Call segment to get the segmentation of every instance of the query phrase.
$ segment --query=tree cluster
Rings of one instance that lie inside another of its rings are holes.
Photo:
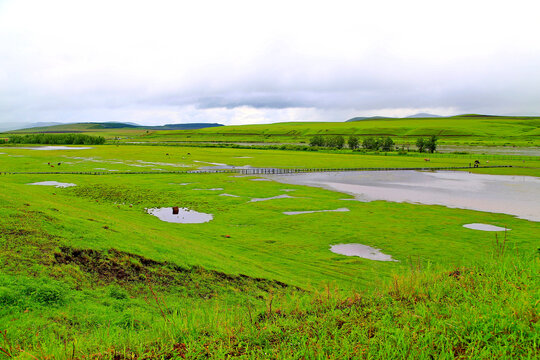
[[[418,149],[418,152],[422,153],[423,152],[428,152],[433,153],[436,151],[437,147],[437,140],[438,140],[437,136],[433,135],[429,138],[425,139],[421,137],[417,139],[416,145]]]
[[[315,146],[320,147],[325,147],[341,149],[344,147],[345,143],[345,139],[344,137],[340,135],[330,136],[325,137],[321,135],[316,135],[310,139],[310,146],[315,147]]]
[[[394,142],[390,137],[382,138],[377,139],[373,137],[367,137],[362,141],[362,146],[364,149],[371,150],[380,151],[378,150],[385,151],[392,151],[394,146]]]
[[[100,136],[95,136],[80,134],[28,134],[26,135],[15,135],[9,136],[9,143],[22,144],[46,144],[69,145],[99,145],[105,143],[105,138]]]

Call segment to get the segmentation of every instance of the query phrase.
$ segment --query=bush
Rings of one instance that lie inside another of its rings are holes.
[[[353,135],[351,135],[348,140],[348,145],[351,150],[354,150],[358,148],[359,146],[359,140],[357,136]]]
[[[322,135],[316,135],[310,139],[310,146],[315,147],[313,146],[321,147],[325,146],[325,141]]]
[[[426,140],[425,142],[424,138],[421,137],[417,139],[416,144],[419,153],[420,151],[420,153],[424,152],[424,150],[426,146]]]

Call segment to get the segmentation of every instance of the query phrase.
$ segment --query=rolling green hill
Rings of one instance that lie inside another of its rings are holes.
[[[390,136],[399,144],[414,144],[416,137],[435,135],[439,137],[441,144],[540,146],[540,117],[510,117],[469,114],[460,116],[425,118],[369,118],[358,121],[336,122],[291,122],[268,124],[221,126],[217,124],[205,124],[207,128],[178,130],[172,127],[198,125],[202,124],[177,124],[158,127],[139,127],[128,124],[121,128],[119,123],[86,123],[59,125],[14,131],[10,133],[24,133],[47,132],[53,133],[78,132],[103,136],[110,140],[146,142],[237,142],[260,143],[308,143],[310,138],[315,135],[372,136]]]

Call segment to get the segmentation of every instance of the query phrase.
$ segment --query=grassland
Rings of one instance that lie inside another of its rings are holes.
[[[1,175],[0,203],[0,358],[223,358],[232,357],[255,358],[535,358],[538,354],[538,306],[539,294],[538,224],[507,215],[402,203],[342,201],[348,196],[322,189],[280,184],[225,174],[192,174],[114,175],[114,171],[108,176],[19,174]],[[85,150],[43,151],[15,148],[0,149],[1,171],[42,171],[174,170],[193,169],[213,163],[275,167],[355,167],[362,166],[411,167],[428,164],[421,157],[231,149],[107,145]],[[146,213],[146,208],[176,205],[215,215],[211,222],[202,224],[168,224]],[[377,262],[328,252],[330,244],[356,242],[382,249],[400,262]],[[490,164],[512,164],[528,167],[504,169],[507,173],[538,175],[538,160],[491,156]],[[463,228],[463,223],[487,223],[512,228],[503,248],[504,235],[495,235]],[[456,155],[431,158],[430,166],[468,165],[470,158]],[[333,209],[347,206],[348,213],[319,213],[288,217],[283,211]],[[74,183],[78,186],[64,189],[26,184],[46,180]],[[283,195],[285,187],[294,198],[250,203],[251,199]],[[496,173],[502,169],[479,169]],[[239,197],[218,196],[225,192]]]
[[[225,164],[235,166],[290,168],[349,168],[370,167],[393,168],[442,167],[457,167],[468,166],[478,158],[483,165],[509,165],[513,168],[483,169],[471,169],[467,171],[483,172],[498,174],[530,175],[537,176],[540,172],[540,158],[528,156],[498,155],[421,154],[412,152],[401,156],[396,152],[384,154],[363,154],[358,152],[322,151],[315,152],[217,148],[164,146],[106,146],[93,146],[88,150],[56,151],[47,151],[31,150],[18,147],[0,147],[1,171],[7,172],[16,171],[36,172],[53,171],[90,171],[101,172],[132,171],[175,171],[192,170],[215,164]],[[424,161],[429,158],[429,162]]]
[[[353,122],[298,122],[255,125],[229,126],[196,130],[156,131],[132,128],[116,129],[102,129],[90,124],[60,125],[44,128],[36,128],[30,131],[35,132],[49,131],[62,132],[76,131],[88,134],[104,136],[110,140],[117,138],[121,141],[164,142],[227,142],[270,143],[309,143],[309,138],[315,135],[329,135],[390,136],[399,144],[409,144],[412,148],[417,137],[435,135],[439,136],[441,144],[519,146],[540,146],[540,117],[514,117],[465,115],[445,118],[403,119],[378,119]]]

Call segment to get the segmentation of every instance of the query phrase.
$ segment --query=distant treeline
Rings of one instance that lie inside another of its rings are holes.
[[[310,146],[315,147],[322,147],[342,149],[347,142],[348,147],[353,150],[357,149],[361,147],[368,150],[373,150],[392,151],[394,147],[394,141],[389,137],[377,139],[370,137],[365,138],[361,143],[360,140],[357,136],[351,135],[346,141],[344,137],[340,135],[332,136],[328,136],[316,135],[310,139]]]
[[[99,145],[105,143],[105,138],[100,136],[95,136],[79,134],[28,134],[26,135],[13,135],[9,136],[8,143],[25,144],[46,144],[69,145]]]

